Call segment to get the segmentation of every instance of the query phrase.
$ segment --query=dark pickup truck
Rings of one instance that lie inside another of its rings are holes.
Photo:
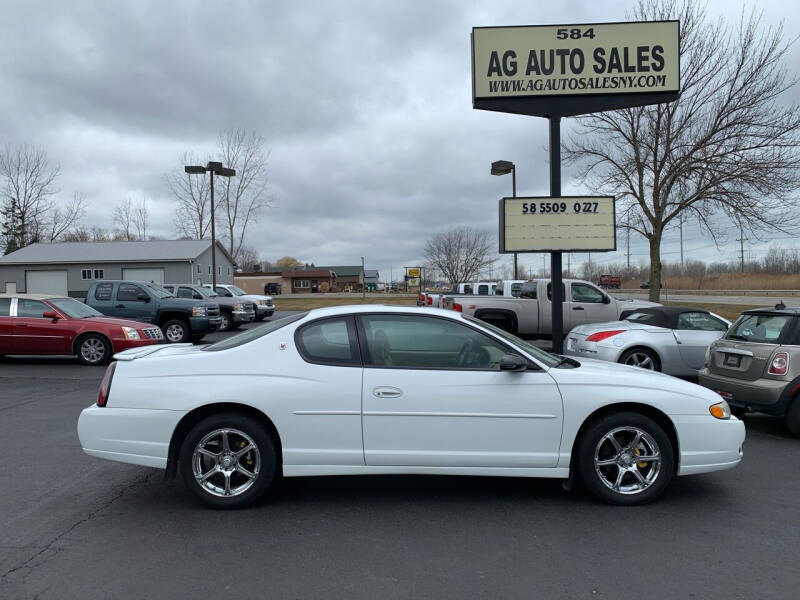
[[[205,335],[218,329],[221,323],[220,308],[216,302],[177,298],[157,284],[135,281],[106,280],[93,282],[87,293],[86,304],[107,315],[157,324],[162,329],[166,343],[186,342],[190,340],[197,341]]]

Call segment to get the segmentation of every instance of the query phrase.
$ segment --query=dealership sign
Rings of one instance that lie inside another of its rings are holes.
[[[568,197],[507,197],[500,200],[499,214],[500,218],[500,252],[547,252],[558,251],[579,252],[616,250],[615,206],[613,197],[572,196]]]
[[[679,49],[679,21],[619,23],[473,28],[472,41],[473,102],[475,108],[544,116],[556,113],[562,116],[675,100],[680,88]]]

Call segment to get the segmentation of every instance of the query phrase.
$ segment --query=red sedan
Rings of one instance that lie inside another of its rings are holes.
[[[100,365],[108,363],[114,353],[130,348],[161,343],[163,336],[161,329],[151,324],[105,316],[96,310],[73,298],[33,294],[0,295],[0,355],[59,355],[74,354],[85,365]]]

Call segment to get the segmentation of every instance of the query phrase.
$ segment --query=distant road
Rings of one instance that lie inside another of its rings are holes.
[[[778,296],[729,295],[682,294],[669,294],[661,293],[661,301],[673,301],[689,303],[705,303],[728,304],[762,306],[773,306],[781,300],[788,306],[800,306],[800,298],[795,298],[788,294],[785,299]],[[643,300],[647,300],[649,296],[645,293],[628,293],[622,292],[613,294],[620,298],[631,298]]]

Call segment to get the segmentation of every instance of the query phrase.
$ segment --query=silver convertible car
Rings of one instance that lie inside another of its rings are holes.
[[[571,330],[567,337],[564,353],[568,355],[625,364],[678,376],[695,376],[704,365],[705,356],[710,344],[722,337],[730,326],[730,322],[708,311],[690,307],[651,307],[632,311],[620,321],[582,325]]]

